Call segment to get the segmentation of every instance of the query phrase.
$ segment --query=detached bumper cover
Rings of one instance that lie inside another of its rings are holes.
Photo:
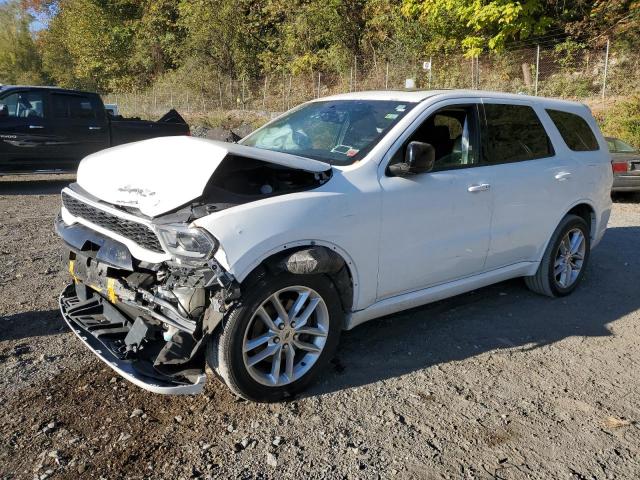
[[[71,284],[64,289],[59,298],[60,311],[65,321],[71,329],[94,354],[120,375],[129,381],[140,387],[155,393],[164,394],[197,394],[201,392],[207,379],[204,373],[197,376],[194,383],[182,383],[171,377],[162,375],[156,372],[146,374],[136,367],[135,360],[122,359],[115,355],[99,337],[102,336],[106,338],[113,333],[118,333],[118,321],[108,317],[117,316],[116,310],[107,301],[100,297],[91,301],[80,299],[77,294],[75,285]]]

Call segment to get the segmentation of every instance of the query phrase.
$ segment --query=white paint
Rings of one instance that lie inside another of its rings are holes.
[[[333,96],[328,100],[396,100],[416,104],[362,160],[346,167],[333,166],[333,176],[326,184],[314,190],[272,197],[222,210],[196,220],[194,224],[209,231],[222,245],[216,257],[241,282],[260,262],[276,252],[294,246],[320,244],[333,249],[346,259],[354,281],[354,307],[349,326],[505,279],[534,273],[547,243],[560,219],[577,203],[591,204],[596,214],[592,235],[594,247],[603,235],[611,208],[610,192],[612,177],[608,147],[587,107],[577,103],[527,96],[475,91],[389,92],[362,92]],[[409,178],[385,177],[386,164],[402,142],[432,111],[451,103],[502,101],[533,106],[548,132],[556,152],[553,158],[422,174]],[[147,141],[93,155],[83,162],[77,180],[90,193],[112,204],[135,200],[145,214],[156,215],[187,202],[200,195],[211,174],[228,151],[318,173],[328,168],[325,163],[260,149],[195,139],[174,137]],[[548,107],[580,114],[593,128],[602,150],[595,152],[572,152],[566,147],[545,111]],[[468,186],[487,183],[491,189],[469,194]],[[119,187],[128,185],[148,194],[126,195]],[[135,257],[151,261],[150,252],[131,251]]]
[[[280,165],[316,172],[326,171],[330,167],[325,163],[293,155],[263,150],[240,145],[184,136],[157,138],[118,146],[89,155],[80,164],[77,175],[78,184],[97,198],[116,205],[137,207],[144,215],[153,217],[179,207],[200,196],[211,176],[225,156],[230,153],[263,160]]]

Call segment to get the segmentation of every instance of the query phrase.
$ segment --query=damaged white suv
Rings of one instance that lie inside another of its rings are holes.
[[[295,108],[235,144],[185,137],[160,138],[107,149],[82,160],[76,182],[62,191],[62,208],[55,227],[69,251],[68,268],[73,281],[59,297],[63,318],[88,347],[118,373],[139,386],[158,393],[197,393],[203,388],[207,362],[236,394],[259,402],[287,398],[307,386],[334,354],[341,331],[366,321],[514,277],[524,277],[531,290],[554,297],[573,292],[585,271],[590,251],[604,234],[610,212],[611,166],[607,145],[587,107],[576,103],[479,91],[431,91],[423,92],[364,92],[319,99]]]

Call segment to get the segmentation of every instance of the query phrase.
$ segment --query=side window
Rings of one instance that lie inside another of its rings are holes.
[[[543,126],[532,107],[524,105],[492,104],[484,104],[485,122],[482,134],[482,151],[483,161],[489,164],[496,164],[523,161],[553,156],[554,152],[549,138]]]
[[[556,126],[565,142],[570,149],[574,151],[595,151],[600,149],[596,138],[588,124],[583,118],[578,115],[563,111],[547,109],[547,112]]]
[[[22,118],[27,119],[40,118],[40,119],[44,118],[44,109],[43,96],[41,92],[17,92],[7,96],[0,100],[0,104],[6,106],[2,109],[7,113],[3,113],[3,117]]]
[[[52,104],[53,116],[60,119],[64,118],[85,120],[88,119],[96,119],[96,110],[92,104],[91,100],[87,97],[79,95],[55,94],[51,94]]]
[[[411,135],[394,155],[391,160],[391,164],[403,162],[406,148],[410,142],[415,141],[432,144],[435,151],[435,163],[433,171],[447,170],[470,167],[478,164],[478,157],[474,146],[477,131],[476,110],[475,105],[453,105],[439,110],[424,121]]]
[[[615,144],[613,140],[611,139],[607,139],[607,143],[609,152],[614,153],[616,150]]]

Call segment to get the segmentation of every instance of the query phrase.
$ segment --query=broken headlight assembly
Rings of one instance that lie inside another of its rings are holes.
[[[218,243],[216,239],[203,229],[195,227],[191,228],[181,225],[165,225],[158,227],[158,233],[164,246],[168,252],[181,262],[194,263],[203,263],[214,255],[218,247]]]

